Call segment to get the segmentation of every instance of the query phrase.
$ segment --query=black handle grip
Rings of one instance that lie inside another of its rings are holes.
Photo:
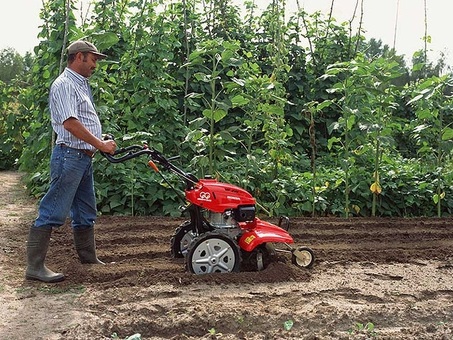
[[[134,145],[118,149],[117,149],[113,155],[104,152],[100,152],[106,159],[112,163],[118,163],[122,162],[138,157],[142,155],[151,155],[153,158],[155,151],[150,149],[146,146]]]

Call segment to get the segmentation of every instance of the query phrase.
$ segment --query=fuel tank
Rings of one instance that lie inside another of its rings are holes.
[[[200,179],[193,189],[185,191],[186,199],[191,203],[201,207],[212,211],[221,213],[229,209],[236,209],[242,206],[254,206],[256,202],[255,198],[250,193],[243,189],[234,185],[220,182],[215,179]]]

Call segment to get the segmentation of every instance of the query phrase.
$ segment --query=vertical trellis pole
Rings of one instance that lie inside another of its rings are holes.
[[[426,77],[427,65],[428,60],[427,57],[427,49],[428,33],[428,29],[427,10],[427,0],[424,0],[424,72],[423,76]]]
[[[393,49],[396,50],[397,31],[398,27],[399,15],[399,8],[400,0],[397,0],[397,4],[395,20],[394,33],[393,45]]]
[[[59,71],[60,75],[63,70],[64,66],[64,62],[65,52],[67,44],[68,38],[69,15],[70,10],[71,0],[67,0],[66,2],[65,0],[65,23],[64,38],[61,50],[60,58]],[[52,148],[55,143],[56,139],[56,135],[54,131],[52,133],[51,142],[51,146]]]

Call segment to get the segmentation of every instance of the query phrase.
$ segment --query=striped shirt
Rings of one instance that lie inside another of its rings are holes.
[[[49,97],[49,107],[51,115],[51,120],[53,129],[57,135],[56,144],[64,144],[72,148],[79,149],[85,149],[95,151],[93,146],[77,138],[64,128],[63,124],[65,120],[72,117],[77,119],[96,137],[101,138],[102,132],[102,127],[93,102],[91,91],[87,78],[82,76],[68,68],[65,68],[61,75],[54,81],[51,87]]]

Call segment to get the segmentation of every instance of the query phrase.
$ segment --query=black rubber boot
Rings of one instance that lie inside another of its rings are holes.
[[[78,228],[73,230],[75,248],[79,257],[81,264],[106,264],[97,258],[95,244],[94,230],[93,226],[88,228],[84,228],[80,229]]]
[[[33,227],[30,228],[27,245],[27,266],[25,278],[29,280],[36,280],[51,283],[63,281],[65,277],[62,273],[56,273],[47,268],[44,263],[48,248],[52,229]]]

